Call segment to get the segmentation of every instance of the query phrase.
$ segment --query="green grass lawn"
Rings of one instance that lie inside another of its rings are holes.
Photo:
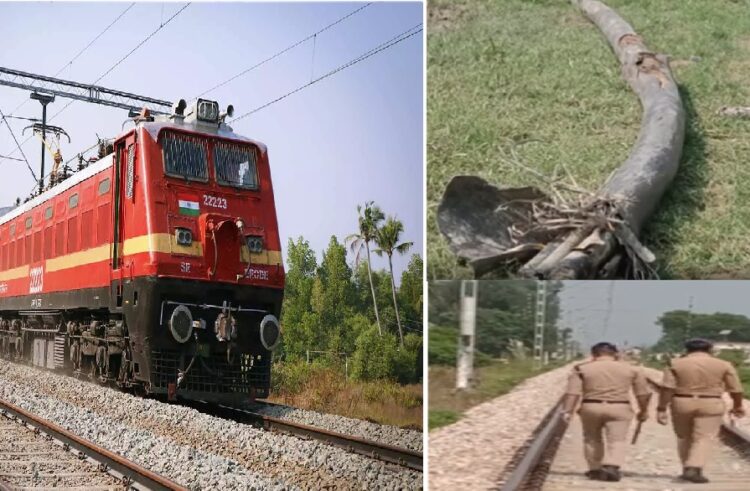
[[[535,369],[531,360],[504,362],[494,361],[485,366],[477,367],[475,371],[475,383],[472,388],[462,391],[455,391],[456,370],[453,366],[435,365],[429,366],[429,401],[428,422],[430,430],[453,423],[459,420],[463,412],[472,407],[485,401],[507,393],[524,380],[530,377],[535,376],[561,365],[552,362],[542,370]]]
[[[459,266],[438,230],[435,215],[440,198],[451,177],[463,174],[478,175],[501,187],[544,184],[517,164],[531,167],[551,177],[556,164],[565,164],[580,186],[594,191],[626,157],[638,134],[641,112],[639,101],[619,75],[619,65],[597,28],[566,0],[431,0],[428,4],[428,273],[430,279],[470,277],[470,269]],[[688,115],[687,136],[679,174],[644,232],[644,243],[657,254],[661,278],[695,278],[750,277],[750,122],[718,116],[717,111],[724,105],[750,105],[750,19],[747,2],[736,0],[607,0],[630,23],[652,50],[669,54]]]

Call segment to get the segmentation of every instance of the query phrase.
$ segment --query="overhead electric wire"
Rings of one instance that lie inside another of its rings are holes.
[[[24,152],[23,151],[11,127],[8,123],[4,113],[0,109],[0,115],[8,128],[14,141],[16,144],[17,148],[20,152],[27,167],[31,173],[34,178],[35,182],[37,182],[36,176],[33,170],[29,164]],[[10,154],[15,153],[15,151]]]
[[[253,114],[317,83],[376,54],[389,48],[423,31],[421,22],[420,23],[415,26],[407,30],[376,47],[326,73],[326,74],[314,79],[309,82],[298,87],[291,91],[249,111],[231,120],[231,124]]]
[[[187,8],[192,3],[188,2],[168,19],[164,22],[139,43],[131,50],[108,69],[98,78],[90,84],[92,85],[97,83],[110,73],[155,35],[158,32],[169,24],[173,19]],[[51,121],[75,102],[75,100],[71,100],[61,109],[49,118],[49,121]],[[32,134],[18,146],[19,151],[21,146],[27,143],[34,136]],[[15,149],[11,154],[12,156],[15,152]]]
[[[156,34],[165,27],[176,17],[192,4],[188,2],[163,23],[152,32],[125,55],[116,62],[100,76],[95,81],[91,82],[91,85],[97,84],[100,81],[110,73],[118,66],[133,54],[137,50],[152,38]],[[53,119],[65,110],[76,101],[75,100],[71,100],[60,110],[53,115],[49,120]]]
[[[303,44],[311,39],[315,39],[318,35],[326,31],[368,7],[373,3],[371,2],[360,7],[326,26],[312,34],[298,41],[278,52],[248,68],[226,80],[206,90],[191,99],[194,100],[212,91],[225,85],[267,63],[302,44]]]
[[[127,7],[107,26],[98,34],[84,47],[75,54],[72,59],[62,66],[52,77],[56,77],[64,70],[68,67],[87,50],[104,34],[128,12],[137,3],[133,2]],[[26,99],[13,110],[12,110],[8,117],[11,117],[19,109],[30,100]]]

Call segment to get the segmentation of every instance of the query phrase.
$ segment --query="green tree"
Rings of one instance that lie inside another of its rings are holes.
[[[398,293],[401,308],[407,318],[422,323],[423,299],[423,262],[421,256],[417,254],[413,254],[406,270],[402,273],[400,285]]]
[[[325,252],[313,287],[312,302],[313,311],[320,316],[321,330],[320,348],[331,350],[337,353],[342,349],[343,329],[345,324],[345,320],[352,312],[353,295],[354,291],[351,281],[352,273],[346,261],[346,248],[338,242],[336,237],[332,236]]]
[[[659,317],[656,323],[662,330],[662,335],[655,348],[660,351],[668,351],[677,352],[682,351],[684,342],[688,339],[695,337],[701,337],[716,341],[750,342],[750,319],[743,315],[724,313],[719,312],[710,314],[693,313],[686,310],[675,310],[666,312]],[[725,335],[721,334],[722,331],[731,331]]]
[[[374,252],[379,256],[385,254],[388,258],[393,302],[398,329],[400,345],[403,347],[404,343],[403,331],[399,314],[393,270],[392,259],[394,253],[403,254],[407,253],[413,245],[413,242],[401,242],[401,235],[404,231],[404,227],[402,222],[393,217],[389,216],[384,225],[377,230],[375,236],[375,241],[378,247]]]
[[[397,354],[397,340],[392,334],[387,332],[383,334],[373,326],[361,333],[356,342],[356,348],[353,359],[352,373],[354,377],[360,380],[371,380],[391,378],[394,371]]]
[[[375,238],[379,225],[385,218],[381,210],[373,201],[369,201],[363,206],[357,205],[358,217],[358,233],[352,234],[346,238],[345,243],[350,244],[351,249],[355,254],[355,265],[358,264],[361,252],[364,247],[367,257],[367,267],[372,297],[374,310],[379,334],[382,336],[382,329],[379,316],[376,297],[372,279],[371,257],[369,244]]]
[[[287,261],[286,282],[281,321],[284,327],[283,346],[283,352],[293,358],[301,356],[310,346],[316,332],[317,320],[311,314],[312,293],[317,271],[317,263],[315,255],[308,242],[299,236],[296,241],[289,239],[287,250]]]

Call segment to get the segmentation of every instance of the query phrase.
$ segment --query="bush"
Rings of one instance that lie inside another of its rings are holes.
[[[429,329],[428,358],[429,365],[455,365],[457,354],[457,330],[453,328],[434,325],[430,324]]]
[[[402,384],[417,383],[421,381],[422,367],[422,337],[412,333],[410,333],[404,336],[404,347],[398,349],[395,361],[394,374],[397,381]]]
[[[354,353],[352,367],[352,374],[355,379],[361,380],[392,379],[397,357],[398,342],[393,334],[385,332],[380,336],[377,326],[373,325],[361,333],[356,342],[356,349]]]

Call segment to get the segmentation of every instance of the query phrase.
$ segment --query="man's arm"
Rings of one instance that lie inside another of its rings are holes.
[[[745,411],[743,405],[743,392],[730,392],[730,395],[733,401],[733,407],[730,411],[731,414],[736,417],[740,417],[740,418],[745,416]]]
[[[743,406],[743,389],[736,370],[734,366],[730,364],[724,378],[725,387],[733,401],[733,407],[729,413],[736,417],[743,417],[745,413]]]
[[[648,411],[651,398],[651,390],[650,390],[644,373],[642,369],[636,368],[635,375],[633,381],[632,387],[638,403],[639,408],[639,412],[637,416],[637,419],[642,422],[648,420]]]
[[[579,368],[575,367],[569,376],[565,396],[563,400],[561,411],[565,420],[569,420],[583,392],[583,386],[582,375]]]

